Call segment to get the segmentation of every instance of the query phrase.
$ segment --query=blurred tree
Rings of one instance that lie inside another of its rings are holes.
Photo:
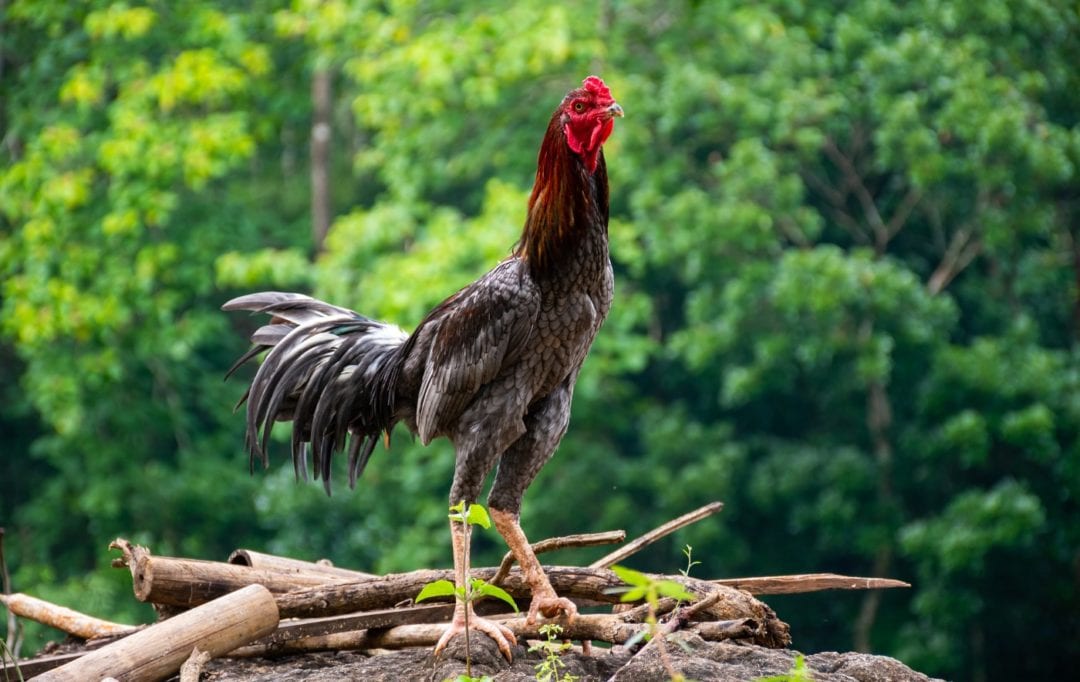
[[[306,208],[302,194],[289,204],[286,182],[273,165],[256,177],[260,165],[282,153],[273,135],[287,125],[281,110],[289,101],[271,87],[271,76],[290,80],[287,63],[278,70],[265,39],[265,12],[233,13],[210,2],[189,1],[136,7],[120,3],[12,2],[6,7],[4,168],[0,175],[0,269],[4,273],[0,327],[19,358],[21,399],[33,407],[43,426],[27,447],[26,437],[5,439],[5,468],[15,474],[3,482],[5,501],[11,489],[18,507],[3,507],[15,527],[16,584],[25,589],[57,583],[88,606],[131,603],[115,598],[123,582],[119,576],[88,573],[105,562],[103,547],[117,533],[153,540],[157,550],[221,554],[233,543],[228,535],[248,536],[255,484],[224,455],[234,449],[220,369],[230,356],[228,322],[215,310],[222,294],[214,285],[213,264],[225,249],[296,243],[288,228]],[[284,284],[302,283],[305,270],[277,274]],[[259,207],[269,195],[283,199],[272,212]]]
[[[0,512],[14,539],[17,586],[107,614],[127,608],[123,576],[101,571],[103,545],[115,534],[131,535],[158,550],[218,558],[241,543],[378,571],[447,563],[445,498],[452,462],[445,443],[422,449],[399,432],[391,452],[377,454],[355,493],[325,498],[319,486],[294,484],[289,466],[249,480],[242,465],[240,418],[227,411],[241,390],[218,379],[241,346],[239,324],[216,311],[229,294],[259,288],[300,288],[409,328],[432,305],[503,257],[519,233],[543,127],[562,92],[590,71],[601,71],[628,112],[609,144],[617,302],[579,381],[572,427],[558,455],[526,496],[525,523],[532,536],[623,527],[635,534],[714,498],[728,503],[721,519],[689,528],[637,558],[641,568],[672,572],[687,541],[704,576],[827,570],[910,579],[910,594],[818,595],[775,600],[803,649],[866,647],[954,680],[1065,676],[1080,661],[1077,498],[1080,493],[1080,232],[1078,214],[1080,16],[1068,3],[1046,0],[971,2],[624,2],[565,8],[534,0],[503,3],[292,1],[81,3],[9,1],[4,18],[0,260],[4,444]],[[339,212],[314,199],[330,225],[322,251],[313,237],[309,137],[316,118],[332,127],[326,190]],[[493,561],[500,548],[479,536],[477,561]],[[313,74],[326,74],[333,87],[313,99]]]

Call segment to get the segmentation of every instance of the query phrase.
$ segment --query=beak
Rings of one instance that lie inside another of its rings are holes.
[[[623,117],[624,113],[622,107],[616,103],[612,103],[607,109],[608,119],[616,117]]]

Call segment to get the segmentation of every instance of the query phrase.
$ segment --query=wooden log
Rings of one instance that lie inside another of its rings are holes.
[[[236,565],[247,566],[252,568],[280,573],[284,575],[326,576],[327,581],[338,580],[348,580],[352,581],[375,578],[377,575],[336,567],[328,562],[312,562],[274,555],[267,554],[247,549],[237,549],[231,553],[228,559],[228,563]]]
[[[756,595],[805,593],[828,590],[863,590],[897,588],[909,588],[910,584],[899,580],[883,578],[854,577],[828,573],[720,579],[709,582],[744,590]]]
[[[277,596],[278,605],[283,617],[305,617],[334,615],[366,610],[388,608],[404,600],[413,598],[429,581],[454,579],[450,570],[425,570],[407,574],[391,575],[374,580],[312,587]],[[767,646],[785,646],[790,640],[787,627],[768,606],[742,591],[692,578],[656,576],[675,580],[695,594],[703,597],[717,591],[722,594],[706,611],[709,618],[725,620],[748,618],[761,625],[755,642]],[[543,568],[556,592],[565,597],[617,603],[620,597],[611,591],[626,586],[611,570],[556,566]],[[530,596],[530,589],[518,568],[510,572],[502,587],[517,599]],[[472,577],[488,580],[494,575],[494,568],[472,570]]]
[[[136,626],[120,624],[97,618],[44,600],[20,593],[0,596],[0,600],[12,614],[44,624],[83,639],[90,639],[103,636],[132,633],[136,630]]]
[[[192,559],[153,556],[147,548],[133,545],[119,538],[109,545],[111,549],[121,549],[123,557],[113,560],[113,567],[128,567],[132,574],[134,594],[141,601],[163,605],[189,608],[212,600],[246,586],[254,584],[262,585],[274,593],[283,593],[302,588],[341,582],[324,574],[285,572],[261,569],[227,563]]]
[[[342,632],[271,642],[257,642],[234,651],[228,656],[253,657],[320,651],[379,649],[395,649],[433,646],[445,630],[445,624],[420,623],[396,626],[391,628]],[[626,622],[619,614],[580,614],[570,623],[562,623],[563,630],[559,638],[583,641],[600,641],[621,645],[649,628],[645,623]],[[759,624],[750,619],[693,623],[687,629],[711,641],[738,639],[753,639]],[[512,630],[519,641],[547,638],[539,632],[540,623],[528,625],[524,617],[495,619]]]
[[[383,629],[407,624],[436,623],[449,620],[452,616],[454,606],[450,604],[428,604],[419,606],[385,609],[335,616],[294,620],[283,622],[275,632],[252,644],[270,644],[287,641],[366,629]]]
[[[713,502],[661,525],[615,551],[595,561],[588,566],[592,568],[607,568],[627,558],[660,539],[686,526],[708,517],[722,510],[723,502]]]
[[[120,681],[135,680],[161,680],[176,674],[185,660],[189,658],[196,646],[214,658],[270,633],[278,626],[279,618],[273,595],[263,586],[251,585],[98,649],[76,660],[44,673],[35,679],[41,682],[77,682],[113,677]]]

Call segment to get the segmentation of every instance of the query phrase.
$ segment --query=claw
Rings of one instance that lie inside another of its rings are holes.
[[[469,610],[468,619],[468,628],[485,634],[495,641],[499,649],[507,660],[512,662],[511,645],[516,645],[517,641],[513,632],[508,628],[500,623],[480,617],[472,610],[472,604],[465,606]],[[465,614],[464,609],[455,609],[454,618],[436,644],[434,651],[436,657],[442,652],[453,637],[465,632]]]

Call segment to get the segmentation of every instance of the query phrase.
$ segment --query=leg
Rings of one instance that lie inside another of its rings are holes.
[[[510,646],[517,643],[514,633],[501,624],[482,618],[475,614],[471,603],[456,601],[454,615],[450,625],[437,642],[434,653],[437,657],[454,636],[464,633],[467,628],[483,632],[494,640],[503,654],[508,660],[512,660]],[[454,560],[455,585],[462,586],[466,581],[467,545],[467,534],[471,530],[462,523],[450,521]]]
[[[567,382],[535,407],[526,417],[526,433],[509,447],[500,460],[498,471],[489,496],[489,509],[492,520],[514,555],[532,591],[532,600],[527,622],[534,623],[538,613],[550,618],[562,613],[571,619],[578,613],[572,600],[557,597],[519,523],[520,505],[525,490],[554,452],[568,425],[573,383]]]
[[[484,481],[502,451],[521,435],[525,428],[520,419],[512,420],[503,418],[485,420],[480,428],[467,428],[453,438],[456,455],[454,479],[451,487],[450,504],[455,505],[463,501],[472,504],[478,497]],[[468,629],[483,632],[494,640],[505,657],[512,661],[511,645],[517,643],[514,634],[505,626],[475,615],[472,604],[457,600],[452,621],[435,646],[435,655],[439,654],[454,636],[463,633]],[[469,566],[468,539],[471,528],[459,522],[451,521],[450,526],[454,564],[455,586],[461,588],[467,584]],[[473,424],[473,415],[463,415],[462,424]]]
[[[538,612],[548,618],[553,618],[562,613],[571,621],[577,614],[576,605],[568,599],[558,597],[550,583],[518,522],[518,515],[491,507],[490,514],[496,528],[506,541],[522,569],[525,579],[531,587],[532,597],[527,619],[528,624],[535,624]]]

